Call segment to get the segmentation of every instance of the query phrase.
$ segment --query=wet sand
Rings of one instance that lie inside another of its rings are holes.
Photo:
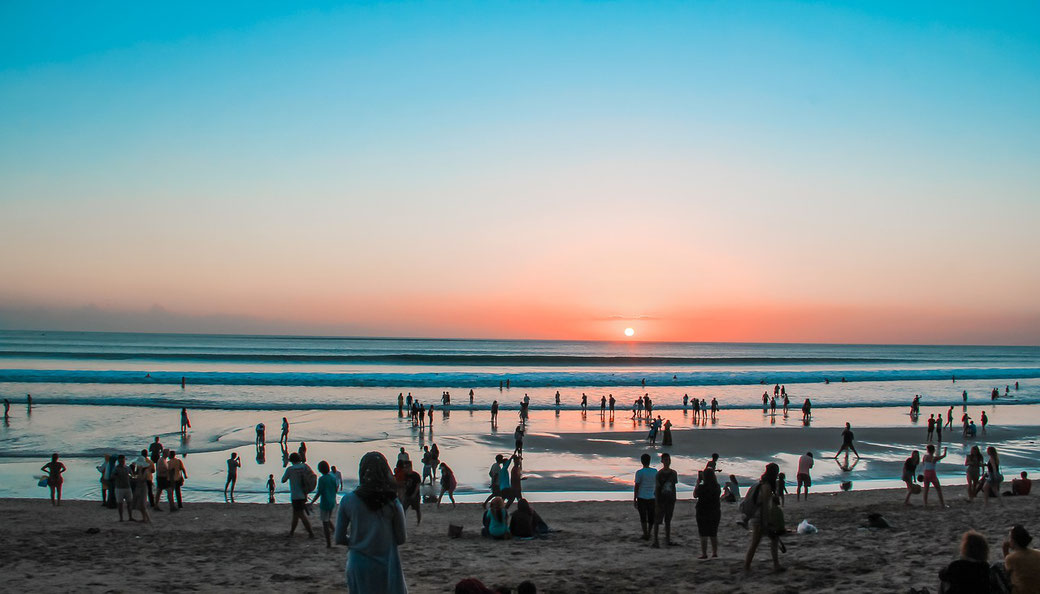
[[[914,507],[904,508],[900,492],[883,490],[815,495],[806,503],[789,498],[785,511],[790,528],[805,518],[819,528],[819,534],[786,536],[788,552],[780,558],[788,572],[772,574],[767,549],[760,550],[748,575],[741,570],[749,533],[735,525],[736,506],[724,504],[719,559],[700,561],[692,501],[686,493],[678,505],[672,531],[679,546],[652,549],[639,538],[638,516],[629,502],[541,503],[535,507],[556,531],[544,540],[490,541],[479,537],[480,506],[466,503],[457,508],[424,506],[423,524],[416,526],[414,513],[408,516],[408,541],[401,550],[410,592],[450,592],[458,580],[474,576],[489,585],[515,585],[529,578],[544,592],[663,592],[698,591],[719,592],[825,592],[906,591],[910,586],[937,589],[937,571],[954,558],[960,534],[971,527],[986,535],[995,560],[1007,528],[1018,521],[1040,535],[1040,510],[1036,497],[1008,498],[1001,504],[968,503],[959,483],[946,488],[951,509],[923,508],[917,496]],[[117,522],[116,512],[91,502],[67,502],[58,509],[41,500],[0,499],[0,557],[4,563],[5,589],[12,591],[343,591],[344,546],[327,550],[322,539],[286,538],[290,513],[287,505],[189,503],[180,513],[155,512],[153,525]],[[861,528],[868,512],[881,512],[894,528],[889,531]],[[463,537],[454,541],[447,537],[448,523],[464,525]]]

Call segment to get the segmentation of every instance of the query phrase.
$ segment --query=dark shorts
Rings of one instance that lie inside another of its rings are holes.
[[[294,499],[290,501],[294,512],[304,512],[305,510],[306,499]]]
[[[653,522],[655,518],[655,499],[646,499],[638,498],[636,501],[636,505],[639,513],[641,522],[648,523]]]
[[[670,522],[673,516],[676,500],[673,498],[656,499],[655,506],[655,523],[659,525],[662,521],[666,521]]]
[[[809,474],[801,473],[796,475],[798,487],[799,486],[811,487],[811,478]]]
[[[160,477],[156,479],[157,488],[160,490],[166,490],[169,486],[169,482],[167,478]]]

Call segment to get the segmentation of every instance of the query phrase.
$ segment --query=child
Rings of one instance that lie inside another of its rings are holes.
[[[311,503],[312,504],[320,499],[319,507],[327,548],[331,548],[331,538],[334,532],[334,527],[332,521],[332,514],[336,505],[337,485],[336,478],[331,472],[330,466],[327,461],[323,460],[318,464],[318,469],[321,475],[317,482],[316,491]]]
[[[780,500],[781,507],[785,502],[785,495],[787,494],[785,477],[785,473],[779,473],[777,479],[777,494]]]
[[[267,481],[267,485],[269,492],[269,503],[275,503],[275,482],[272,473]]]

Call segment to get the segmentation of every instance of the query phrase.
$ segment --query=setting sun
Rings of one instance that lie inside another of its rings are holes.
[[[624,330],[624,334],[629,337],[630,337],[634,336],[635,332],[633,328],[629,327]]]

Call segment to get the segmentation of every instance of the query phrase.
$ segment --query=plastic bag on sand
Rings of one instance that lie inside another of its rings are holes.
[[[798,525],[797,530],[797,534],[814,534],[818,532],[817,528],[806,520],[802,520],[802,522]]]

